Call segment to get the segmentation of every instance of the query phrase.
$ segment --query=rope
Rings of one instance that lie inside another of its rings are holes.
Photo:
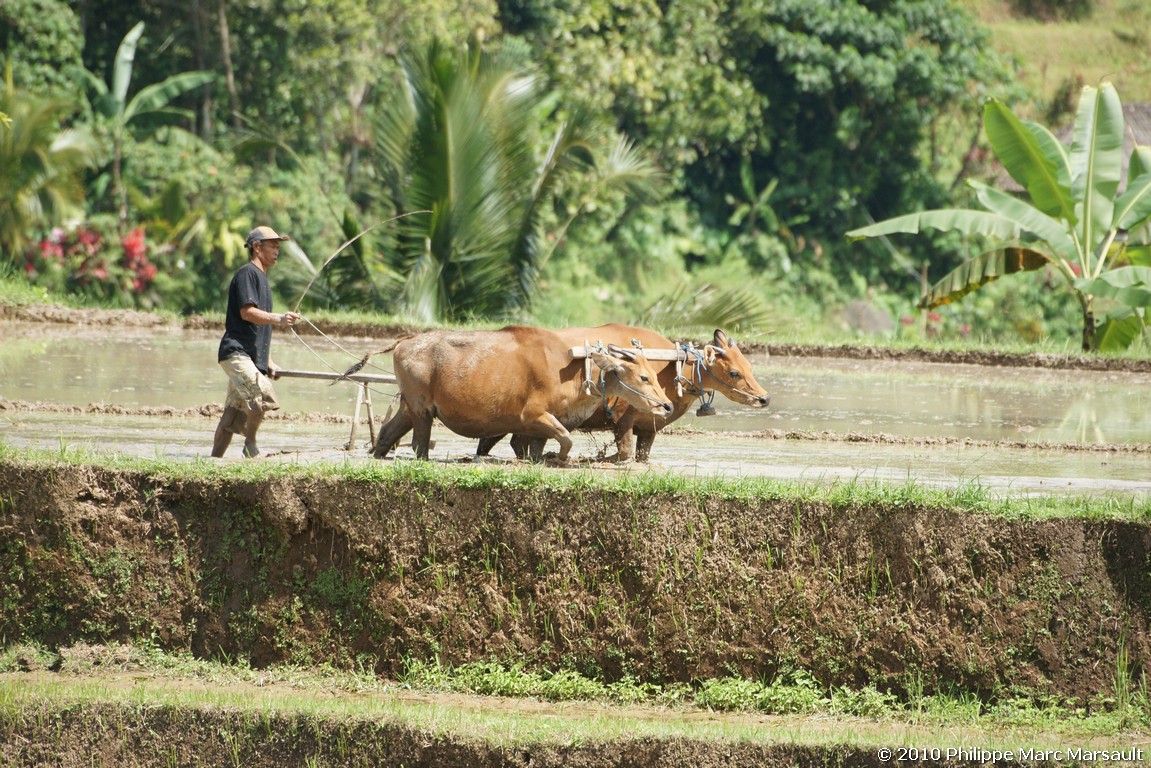
[[[625,389],[655,404],[662,406],[666,405],[666,403],[643,393],[624,383],[617,372],[611,371],[617,382],[617,383]],[[604,382],[605,376],[605,372],[601,370],[600,379],[600,385],[603,401],[603,407],[609,418],[613,418],[613,412],[607,403],[606,386]]]
[[[756,395],[731,385],[722,380],[714,374],[706,364],[703,353],[690,344],[680,345],[687,355],[695,356],[694,378],[694,382],[677,375],[677,382],[682,382],[694,387],[695,391],[688,390],[688,393],[699,397],[701,404],[709,406],[714,398],[714,389],[709,400],[704,401],[705,392],[702,382],[702,374],[707,373],[715,382],[731,391],[742,395],[750,399],[757,399]]]
[[[329,369],[335,373],[344,373],[344,371],[337,368],[330,363],[308,343],[304,340],[293,325],[291,329],[294,337],[300,343]],[[301,320],[309,325],[320,336],[337,349],[354,358],[359,359],[359,356],[346,349],[325,333],[308,318],[301,316]],[[387,393],[372,387],[364,381],[363,386],[371,392],[381,396],[387,396]],[[376,365],[367,363],[372,367],[380,371],[394,375],[393,372]]]

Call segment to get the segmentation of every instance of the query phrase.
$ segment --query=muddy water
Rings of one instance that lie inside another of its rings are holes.
[[[766,357],[752,362],[773,400],[767,411],[738,406],[718,396],[716,417],[687,416],[680,424],[715,433],[715,437],[665,434],[658,438],[652,461],[670,470],[693,475],[758,475],[805,479],[916,480],[945,483],[971,481],[1018,491],[1111,491],[1151,494],[1151,463],[1146,454],[1077,453],[990,447],[975,448],[757,439],[732,433],[772,430],[893,435],[900,438],[951,437],[990,441],[1102,444],[1151,443],[1151,375],[881,361]],[[0,399],[83,405],[98,403],[131,407],[193,408],[221,402],[226,381],[215,363],[217,333],[1,323],[0,332]],[[213,424],[208,420],[23,412],[0,416],[0,439],[19,445],[84,447],[142,455],[192,459],[206,454]],[[351,455],[339,450],[349,438],[349,426],[307,422],[269,422],[262,431],[264,448],[294,460],[342,458],[365,460],[361,444]],[[305,338],[306,343],[279,332],[273,344],[273,357],[283,368],[341,372],[379,340]],[[285,412],[351,415],[358,388],[350,384],[284,378],[276,386]],[[435,459],[465,460],[475,445],[437,426]],[[588,457],[603,448],[607,435],[581,435],[575,450]],[[387,408],[395,387],[371,386],[377,419]],[[381,355],[366,372],[389,373],[390,361]],[[511,458],[506,443],[495,450],[496,462]],[[357,443],[366,441],[366,427],[360,426]]]

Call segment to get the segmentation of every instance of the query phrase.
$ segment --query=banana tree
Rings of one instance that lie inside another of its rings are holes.
[[[1122,171],[1123,111],[1116,89],[1110,84],[1083,88],[1070,147],[1064,146],[1049,129],[1037,123],[1019,119],[1003,103],[991,98],[983,108],[984,127],[993,149],[1006,170],[1025,190],[1029,201],[974,180],[968,181],[984,210],[941,209],[900,216],[846,233],[850,241],[898,233],[917,234],[927,229],[958,232],[987,242],[987,250],[967,261],[926,290],[918,306],[932,308],[952,302],[1004,275],[1050,267],[1061,276],[1080,304],[1083,319],[1082,350],[1097,350],[1095,299],[1103,295],[1115,301],[1145,302],[1130,307],[1142,328],[1142,310],[1150,305],[1151,290],[1134,290],[1146,285],[1140,265],[1147,241],[1143,234],[1151,214],[1151,147],[1136,147],[1129,162],[1127,188],[1119,194]],[[1119,340],[1124,334],[1104,334],[1108,339]],[[1131,317],[1114,319],[1130,326]]]
[[[127,198],[122,179],[123,150],[128,126],[134,123],[164,124],[177,120],[189,119],[193,116],[190,111],[169,106],[172,101],[187,92],[211,82],[215,79],[214,73],[203,71],[190,71],[170,76],[161,82],[145,86],[129,100],[128,93],[137,46],[144,29],[144,22],[139,22],[126,34],[117,50],[111,87],[93,72],[85,72],[88,83],[96,95],[92,102],[94,110],[109,121],[112,141],[112,154],[111,167],[113,194],[117,200],[121,227],[127,226]]]

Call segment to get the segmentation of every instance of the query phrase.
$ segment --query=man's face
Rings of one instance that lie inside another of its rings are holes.
[[[256,256],[266,268],[273,265],[277,262],[281,244],[280,240],[264,240],[256,243],[255,248]]]

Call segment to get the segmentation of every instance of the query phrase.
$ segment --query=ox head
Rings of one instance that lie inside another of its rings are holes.
[[[610,344],[606,351],[594,350],[589,354],[593,361],[603,372],[603,385],[606,395],[623,399],[640,412],[663,416],[669,414],[673,407],[660,384],[657,375],[646,358],[638,350],[628,350]]]
[[[770,399],[766,391],[755,379],[750,363],[737,346],[722,330],[716,329],[712,342],[704,347],[703,358],[704,370],[701,379],[704,388],[717,390],[732,401],[755,407],[766,407]]]

